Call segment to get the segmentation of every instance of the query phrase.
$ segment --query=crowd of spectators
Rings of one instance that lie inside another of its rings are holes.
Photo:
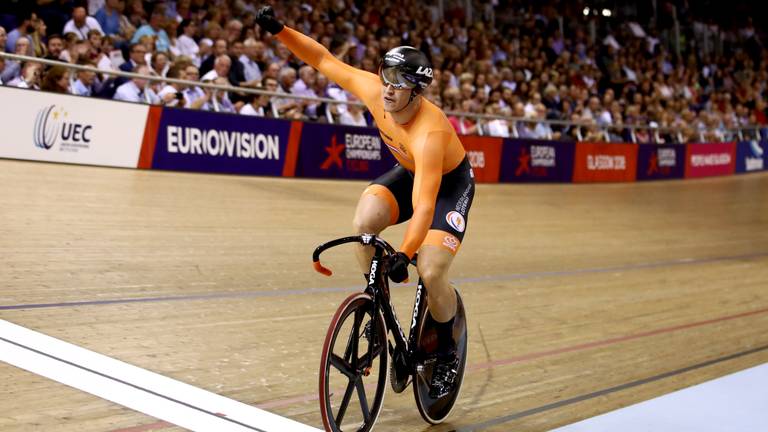
[[[337,0],[272,2],[279,19],[321,43],[342,61],[374,73],[384,52],[399,45],[413,45],[428,54],[435,68],[433,84],[425,91],[425,97],[449,112],[475,113],[501,117],[478,121],[457,114],[448,117],[459,133],[538,138],[637,141],[714,141],[732,138],[734,127],[767,124],[768,52],[749,16],[731,28],[697,20],[677,4],[678,19],[685,25],[681,39],[673,39],[663,20],[594,16],[578,2],[542,1],[475,2],[469,13],[463,1],[444,0],[442,12],[436,2]],[[110,70],[339,100],[347,103],[356,99],[297,58],[254,22],[261,0],[87,0],[8,0],[15,10],[0,9],[0,50]],[[219,91],[143,79],[115,78],[103,73],[73,72],[62,66],[45,66],[33,61],[0,60],[0,84],[56,92],[249,115],[370,125],[371,117],[356,105],[318,103],[289,98]],[[578,122],[580,127],[545,123],[542,119]],[[659,0],[661,14],[674,3]],[[643,125],[652,129],[629,129],[625,125]]]

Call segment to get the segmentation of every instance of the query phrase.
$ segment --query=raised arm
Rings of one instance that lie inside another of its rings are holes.
[[[257,18],[259,25],[276,36],[294,54],[300,59],[316,69],[343,88],[356,96],[367,105],[379,95],[379,81],[376,75],[353,67],[344,63],[331,54],[324,46],[307,36],[278,22],[275,18],[271,8],[266,7],[259,11]]]

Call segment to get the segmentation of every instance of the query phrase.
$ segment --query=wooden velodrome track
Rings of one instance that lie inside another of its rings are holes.
[[[398,396],[389,389],[376,431],[539,431],[554,428],[768,361],[768,174],[702,180],[602,185],[479,185],[467,237],[452,272],[467,304],[470,340],[469,367],[461,400],[448,422],[431,428],[419,418],[410,389]],[[301,422],[321,428],[316,392],[320,349],[330,317],[341,300],[362,285],[350,247],[327,252],[324,262],[337,273],[331,280],[312,272],[309,255],[318,243],[350,233],[352,211],[365,183],[241,177],[99,168],[0,160],[0,318]],[[0,362],[0,431],[172,431],[180,428]],[[392,288],[396,307],[405,321],[411,308],[413,287]],[[397,226],[384,234],[396,243],[404,231]]]

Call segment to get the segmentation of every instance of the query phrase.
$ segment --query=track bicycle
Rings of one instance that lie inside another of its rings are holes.
[[[420,278],[417,286],[409,334],[405,335],[391,302],[388,279],[387,256],[395,253],[394,248],[381,238],[371,234],[344,237],[319,245],[313,253],[314,269],[328,277],[333,273],[320,263],[320,254],[325,250],[347,243],[357,243],[374,247],[367,284],[364,291],[350,295],[340,305],[331,320],[323,346],[319,378],[319,395],[321,414],[325,430],[334,432],[349,431],[367,432],[372,429],[382,409],[385,389],[389,380],[395,393],[402,393],[412,382],[416,405],[423,419],[432,424],[439,424],[447,418],[459,397],[466,363],[467,343],[466,315],[461,297],[457,291],[457,312],[454,321],[453,334],[457,349],[458,363],[452,388],[447,394],[435,398],[430,395],[432,374],[436,365],[437,335],[427,306],[428,295]],[[388,370],[389,357],[393,363]]]

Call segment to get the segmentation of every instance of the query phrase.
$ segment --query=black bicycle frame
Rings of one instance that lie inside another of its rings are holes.
[[[426,310],[424,299],[425,294],[423,284],[420,278],[417,287],[409,335],[406,339],[406,337],[391,302],[391,298],[385,265],[383,259],[385,251],[390,254],[394,254],[395,250],[385,241],[372,234],[361,234],[363,235],[340,238],[318,246],[313,255],[316,270],[330,276],[330,270],[326,269],[319,264],[319,255],[326,249],[350,242],[358,242],[367,246],[373,246],[375,250],[370,264],[368,282],[365,291],[369,293],[373,300],[372,318],[376,316],[381,309],[388,329],[394,336],[396,348],[405,355],[410,365],[415,348],[416,328]],[[368,355],[371,359],[374,344],[370,343],[368,350]],[[375,326],[371,326],[371,341],[375,336]]]

